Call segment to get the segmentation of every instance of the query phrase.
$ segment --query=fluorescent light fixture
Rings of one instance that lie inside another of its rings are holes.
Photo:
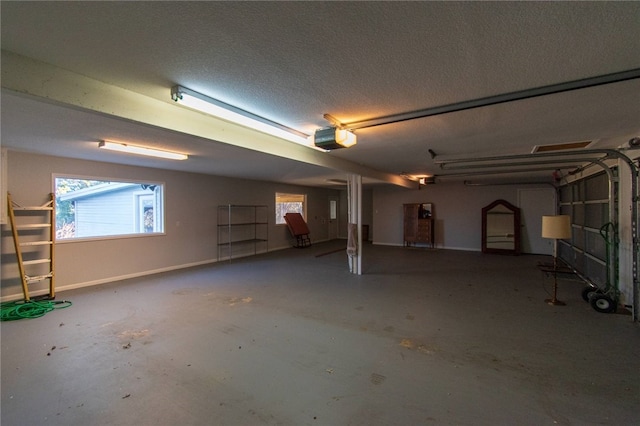
[[[355,134],[348,130],[335,127],[331,127],[327,128],[316,130],[314,140],[315,146],[327,150],[351,147],[357,143],[357,139]]]
[[[104,149],[132,154],[163,158],[177,160],[185,160],[189,157],[185,154],[168,151],[160,150],[137,146],[127,144],[118,142],[104,141],[100,141],[97,147]]]
[[[173,100],[180,104],[242,126],[292,142],[303,145],[313,147],[308,140],[309,135],[231,105],[178,85],[171,88],[171,95]]]

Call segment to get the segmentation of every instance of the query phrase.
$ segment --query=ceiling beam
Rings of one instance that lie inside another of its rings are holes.
[[[207,115],[175,104],[170,98],[170,87],[167,87],[167,100],[163,101],[128,90],[101,82],[42,62],[6,51],[2,51],[1,83],[2,89],[37,98],[42,101],[106,115],[191,135],[309,164],[347,173],[355,174],[382,182],[409,188],[415,188],[415,182],[399,176],[379,171],[300,145]]]

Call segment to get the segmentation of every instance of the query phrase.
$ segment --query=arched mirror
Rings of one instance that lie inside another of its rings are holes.
[[[515,254],[520,254],[520,209],[504,200],[497,200],[482,209],[482,253],[488,253]]]

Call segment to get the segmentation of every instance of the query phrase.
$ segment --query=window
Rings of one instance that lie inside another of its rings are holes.
[[[300,213],[306,221],[306,195],[302,194],[296,194],[276,193],[275,198],[275,205],[276,209],[275,216],[275,224],[285,224],[284,215],[287,213]]]
[[[54,181],[56,200],[56,240],[70,240],[82,238],[108,237],[141,234],[156,234],[164,232],[164,185],[159,183],[90,179],[83,178],[56,176]]]

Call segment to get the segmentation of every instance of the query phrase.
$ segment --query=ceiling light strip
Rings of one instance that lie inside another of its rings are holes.
[[[252,113],[221,101],[207,96],[184,87],[177,85],[171,88],[171,96],[173,100],[185,106],[252,129],[293,142],[307,146],[311,146],[309,142],[309,135]]]
[[[188,159],[188,155],[175,152],[160,150],[117,142],[107,141],[100,141],[97,147],[107,150],[139,155],[176,160],[184,160]]]
[[[395,123],[437,115],[493,105],[547,95],[582,89],[640,78],[640,68],[626,71],[544,86],[492,96],[418,110],[379,117],[350,123],[344,123],[343,128],[353,130]]]

